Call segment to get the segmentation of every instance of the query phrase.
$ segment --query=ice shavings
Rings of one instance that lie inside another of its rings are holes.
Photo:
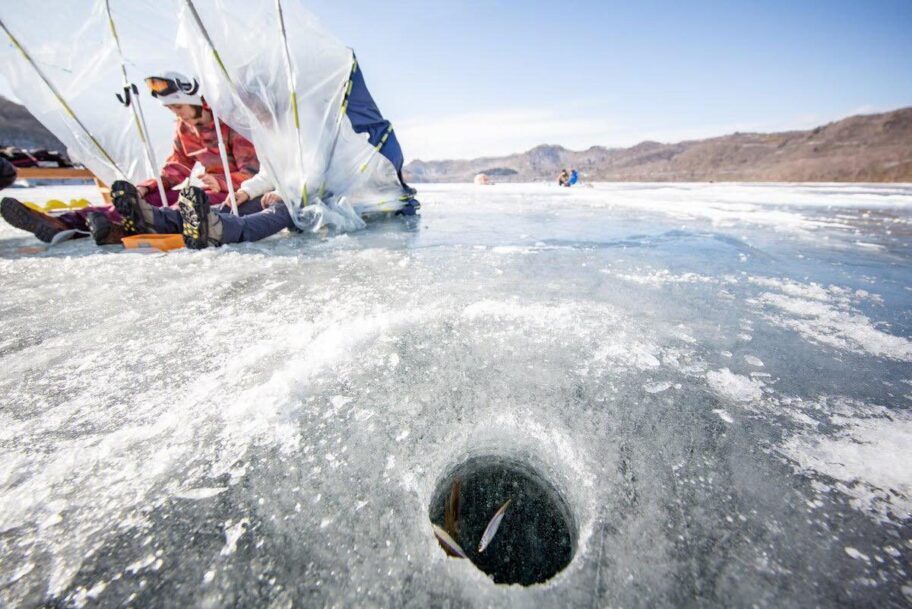
[[[593,354],[593,361],[599,363],[612,362],[616,364],[643,370],[656,369],[662,364],[657,356],[657,349],[651,345],[630,341],[619,340],[603,345]]]

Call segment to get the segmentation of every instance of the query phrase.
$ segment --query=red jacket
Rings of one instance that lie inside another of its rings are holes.
[[[208,125],[197,128],[179,120],[174,140],[172,153],[166,160],[161,172],[161,177],[165,188],[169,189],[184,181],[189,175],[196,162],[200,162],[207,172],[217,179],[223,192],[227,192],[227,184],[219,150],[214,121]],[[231,179],[236,190],[240,184],[258,173],[260,165],[253,144],[222,122],[221,127],[223,140],[225,144]],[[156,189],[156,181],[152,178],[140,184],[152,190]]]

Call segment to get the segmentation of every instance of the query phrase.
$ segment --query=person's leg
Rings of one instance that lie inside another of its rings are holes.
[[[185,245],[191,249],[200,249],[213,245],[260,240],[279,232],[283,229],[293,227],[290,213],[284,203],[280,202],[260,212],[240,217],[235,216],[229,212],[217,212],[210,207],[206,194],[200,188],[187,188],[182,191],[179,205],[183,223],[183,233]]]
[[[144,201],[155,207],[168,207],[176,204],[178,199],[178,192],[171,190],[165,190],[166,200],[164,206],[160,194],[157,188],[153,188],[147,192],[143,198]]]
[[[71,228],[58,218],[33,210],[29,208],[14,198],[3,198],[0,202],[0,216],[12,226],[31,233],[43,242],[50,243],[57,234]]]
[[[238,216],[244,216],[251,215],[263,211],[263,208],[260,197],[249,200],[238,206]],[[212,197],[207,194],[211,205],[217,213],[231,213],[230,203],[224,202],[220,205],[216,207]]]
[[[181,234],[183,229],[183,224],[180,210],[170,207],[152,209],[153,223],[154,232],[161,234]],[[255,214],[263,210],[260,200],[260,197],[246,202],[238,207],[238,212],[240,216]],[[226,203],[221,203],[214,211],[221,214],[231,214],[230,204]],[[179,193],[175,192],[175,203],[179,197]],[[215,193],[214,198],[218,199],[219,193]],[[207,192],[207,199],[210,195]]]
[[[180,195],[179,191],[169,190],[165,190],[166,200],[166,204],[162,206],[162,200],[157,187],[148,191],[143,198],[144,201],[155,207],[169,207],[176,206]],[[214,193],[206,191],[211,205],[224,204],[228,197],[228,194],[223,192]]]
[[[90,211],[86,216],[86,223],[91,236],[98,246],[106,245],[121,244],[122,240],[125,235],[120,223],[112,221],[111,215],[101,211]]]
[[[160,234],[181,234],[183,229],[182,219],[179,211],[171,206],[178,202],[180,193],[172,190],[166,192],[166,205],[162,205],[162,199],[157,189],[153,189],[141,198],[133,185],[124,181],[116,181],[112,186],[112,197],[115,208],[123,218],[123,229],[126,234],[148,233],[152,232]],[[211,198],[220,204],[227,197],[227,193],[212,193]]]
[[[67,228],[83,231],[89,231],[88,216],[101,214],[112,222],[119,223],[121,219],[114,208],[110,206],[92,206],[84,208],[66,212],[55,217],[69,227]]]
[[[119,244],[124,236],[138,231],[125,231],[123,227],[124,218],[117,210],[115,206],[96,207],[96,206],[65,213],[59,216],[60,220],[72,229],[88,231],[98,245]],[[157,188],[146,195],[145,199],[153,206],[161,206],[161,200]],[[170,219],[170,226],[168,221],[162,221],[168,228],[162,232],[180,233],[179,223],[175,229],[173,225],[175,216],[179,221],[179,215],[175,210]],[[177,192],[165,191],[170,205],[177,202]],[[120,192],[124,190],[122,183],[115,182],[117,189],[112,188],[112,193],[119,192],[118,199],[122,199],[125,193]]]
[[[143,210],[150,214],[151,222],[150,224],[154,233],[163,234],[180,234],[182,230],[182,224],[180,212],[176,209],[171,207],[154,207],[148,206],[148,210]]]
[[[240,217],[224,214],[219,214],[222,226],[222,234],[221,243],[251,242],[261,240],[273,235],[284,229],[294,227],[288,208],[283,202],[279,202],[257,213]]]
[[[111,186],[111,194],[113,205],[122,218],[122,225],[124,233],[128,235],[151,233],[154,221],[153,210],[157,209],[141,198],[135,186],[129,182],[122,180],[117,180]],[[161,203],[157,191],[153,196]]]

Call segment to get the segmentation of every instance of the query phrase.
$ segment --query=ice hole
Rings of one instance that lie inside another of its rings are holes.
[[[476,456],[468,459],[450,470],[437,485],[429,509],[430,522],[447,532],[475,566],[488,575],[498,584],[520,584],[526,586],[547,581],[569,565],[576,550],[577,528],[572,511],[557,488],[532,466],[517,459],[500,456]],[[478,550],[485,532],[494,517],[509,500],[496,533],[483,551]],[[450,510],[453,517],[447,518],[447,503],[458,503],[458,510]]]

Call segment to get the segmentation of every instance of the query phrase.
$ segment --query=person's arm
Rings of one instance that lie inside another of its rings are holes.
[[[238,190],[238,194],[244,193],[248,199],[254,199],[263,195],[275,189],[272,179],[262,168],[256,175],[249,179],[242,182]]]
[[[161,170],[160,175],[164,188],[169,189],[184,181],[190,174],[191,169],[194,165],[195,161],[185,154],[182,145],[179,133],[177,133],[173,141],[172,152],[166,160]],[[147,192],[157,188],[157,181],[153,178],[136,185]]]

